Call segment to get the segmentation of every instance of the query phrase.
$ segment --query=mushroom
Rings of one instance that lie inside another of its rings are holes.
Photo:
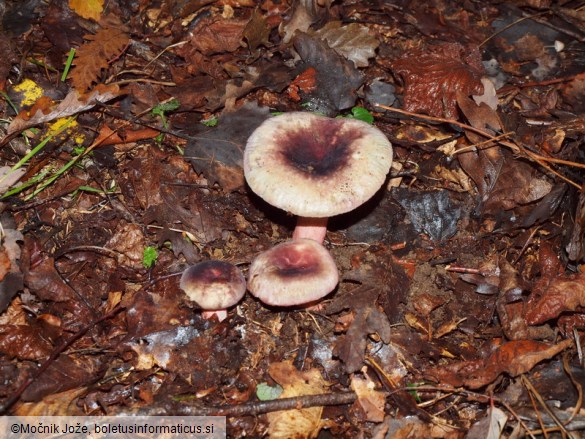
[[[244,295],[246,290],[246,281],[240,269],[233,265],[224,261],[210,260],[201,262],[195,265],[188,267],[183,273],[180,280],[180,287],[192,301],[196,302],[204,310],[202,317],[209,320],[214,314],[220,322],[227,318],[227,308],[234,305],[239,302]]]
[[[392,146],[384,134],[376,128],[364,122],[353,119],[334,119],[310,113],[292,112],[266,119],[251,135],[246,144],[243,162],[245,177],[251,189],[268,203],[298,216],[292,239],[307,238],[322,243],[325,236],[328,217],[348,212],[370,199],[383,184],[392,162]]]
[[[336,286],[338,282],[338,273],[336,265],[330,253],[319,243],[310,239],[297,239],[279,244],[257,256],[250,265],[248,287],[251,293],[266,304],[277,306],[290,306],[301,305],[317,301],[331,292]]]

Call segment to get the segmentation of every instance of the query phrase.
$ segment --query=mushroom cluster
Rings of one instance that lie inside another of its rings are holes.
[[[250,292],[266,304],[277,306],[296,306],[317,302],[335,289],[340,278],[333,257],[323,245],[329,217],[351,211],[370,199],[384,183],[392,162],[392,146],[384,134],[375,127],[356,119],[333,119],[311,113],[293,112],[276,116],[263,122],[248,139],[243,158],[245,178],[252,191],[272,205],[298,216],[292,240],[279,244],[259,255],[251,262],[247,287]],[[244,276],[237,267],[222,261],[207,261],[188,268],[182,275],[180,285],[189,298],[205,310],[201,315],[206,319],[214,315],[221,321],[227,317],[227,308],[236,304],[244,295],[246,288]]]
[[[270,305],[291,306],[317,301],[334,290],[338,282],[337,268],[330,254],[323,246],[329,217],[351,211],[371,198],[384,183],[392,162],[392,146],[384,134],[375,127],[356,119],[333,119],[311,113],[293,112],[276,116],[263,122],[249,137],[244,154],[244,174],[249,187],[265,201],[298,217],[292,240],[279,245],[258,256],[250,265],[248,288],[253,295]]]

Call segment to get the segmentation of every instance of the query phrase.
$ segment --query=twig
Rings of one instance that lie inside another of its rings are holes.
[[[378,107],[390,111],[425,120],[451,124],[466,130],[472,131],[482,136],[496,141],[501,145],[506,147],[518,154],[535,162],[564,181],[572,185],[580,190],[581,186],[558,172],[549,166],[547,162],[560,163],[560,160],[543,156],[533,152],[525,148],[508,141],[500,140],[490,133],[483,130],[461,122],[451,119],[423,115],[379,104],[374,105]],[[585,164],[571,162],[563,163],[564,164],[580,168],[585,168]]]
[[[261,401],[229,406],[207,407],[181,405],[172,409],[173,415],[194,416],[253,416],[265,413],[286,410],[299,410],[305,408],[321,406],[331,406],[351,404],[358,398],[355,392],[344,392],[342,393],[332,393],[285,398],[267,401]],[[138,415],[145,415],[149,416],[158,415],[169,414],[169,410],[164,407],[140,409]]]
[[[89,323],[55,349],[47,360],[18,388],[14,394],[7,399],[3,406],[0,406],[0,415],[5,414],[20,398],[24,391],[48,369],[61,354],[75,342],[85,335],[91,329],[101,322],[111,318],[125,308],[120,306],[119,305],[101,317]]]

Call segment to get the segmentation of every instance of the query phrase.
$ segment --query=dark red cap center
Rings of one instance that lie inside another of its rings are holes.
[[[321,118],[311,123],[310,128],[285,133],[279,138],[275,139],[282,148],[282,154],[287,164],[311,177],[319,178],[330,176],[346,165],[351,154],[351,144],[362,136],[361,130],[343,130],[343,120]]]

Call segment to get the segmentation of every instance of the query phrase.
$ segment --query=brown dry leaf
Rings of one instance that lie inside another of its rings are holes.
[[[76,55],[73,64],[75,67],[71,72],[71,77],[74,87],[81,92],[83,92],[91,87],[93,83],[98,81],[102,70],[108,68],[108,62],[114,57],[120,53],[129,42],[129,37],[123,30],[116,28],[102,28],[94,35],[87,35],[83,37],[87,42],[77,49]]]
[[[303,97],[307,102],[307,108],[313,111],[321,112],[327,115],[335,115],[341,110],[354,106],[357,98],[357,89],[364,83],[364,77],[352,62],[340,55],[324,41],[301,32],[297,32],[293,40],[294,47],[302,60],[302,65],[304,69],[312,67],[317,71],[317,82],[315,90]]]
[[[185,45],[177,52],[189,60],[191,52],[195,51],[207,56],[220,53],[229,52],[233,52],[240,48],[246,26],[248,25],[248,20],[225,19],[221,17],[211,17],[200,20],[192,31],[192,37],[188,44]]]
[[[1,144],[5,143],[11,136],[29,127],[54,120],[60,118],[67,117],[87,110],[93,107],[98,103],[104,103],[119,96],[119,87],[112,85],[108,86],[98,85],[96,88],[84,95],[75,90],[71,90],[67,95],[57,106],[50,110],[38,110],[33,113],[31,109],[31,116],[26,118],[19,115],[11,122],[7,129],[7,133],[0,143]]]
[[[22,233],[16,230],[7,227],[3,230],[2,243],[0,250],[0,259],[2,263],[0,278],[0,313],[4,312],[10,303],[12,299],[23,286],[23,277],[20,268],[20,264],[21,250],[19,242],[24,240]]]
[[[249,102],[235,111],[224,111],[219,118],[217,127],[207,128],[189,142],[185,149],[185,158],[191,162],[196,172],[201,173],[212,183],[218,182],[222,187],[224,191],[229,192],[240,188],[245,184],[242,166],[242,159],[245,142],[254,129],[270,116],[269,109],[264,107],[258,107],[255,102]]]
[[[136,270],[142,269],[143,252],[146,245],[146,241],[141,227],[137,224],[128,224],[124,221],[120,221],[115,233],[105,246],[107,248],[114,251],[118,254],[118,263],[123,266],[130,267]]]
[[[519,340],[509,342],[497,348],[487,359],[472,361],[467,361],[426,369],[425,375],[442,383],[447,383],[454,386],[464,386],[474,390],[492,383],[501,373],[506,373],[513,377],[529,371],[537,364],[542,361],[553,357],[573,344],[573,340],[567,339],[555,345],[551,345],[530,340]]]
[[[307,32],[312,24],[324,19],[329,15],[329,8],[332,0],[319,1],[313,0],[301,0],[294,3],[294,9],[290,20],[281,26],[280,30],[283,35],[282,41],[286,44],[290,42],[296,31]]]
[[[351,387],[356,393],[358,398],[354,405],[355,406],[359,406],[365,414],[365,419],[370,422],[383,422],[385,413],[384,411],[385,401],[385,397],[383,393],[375,390],[375,383],[369,379],[366,374],[366,379],[363,379],[354,375],[351,379]]]
[[[69,7],[82,17],[88,19],[93,19],[94,21],[98,21],[103,10],[104,0],[69,0]]]
[[[17,416],[80,416],[85,414],[81,408],[77,406],[76,402],[78,397],[85,393],[87,389],[85,387],[81,387],[54,394],[44,397],[41,401],[33,403],[31,402],[18,405],[13,414]]]
[[[16,358],[26,360],[33,360],[38,361],[46,359],[50,354],[53,348],[50,342],[44,338],[42,334],[27,325],[2,325],[0,328],[0,352],[5,355],[11,358]]]
[[[316,438],[325,423],[321,419],[323,407],[313,407],[303,409],[271,412],[267,414],[269,424],[268,433],[271,438]],[[320,372],[316,369],[312,369],[303,372],[298,370],[288,361],[270,364],[269,369],[269,374],[277,383],[283,387],[283,392],[279,398],[286,398],[307,395],[313,395],[325,393],[329,385],[322,377]]]
[[[559,276],[551,281],[542,293],[534,291],[527,302],[525,316],[527,322],[531,325],[537,325],[558,317],[562,312],[569,311],[578,311],[580,307],[585,307],[585,273],[580,272],[566,276]]]
[[[74,358],[70,355],[60,354],[47,368],[22,394],[21,400],[27,402],[34,401],[38,401],[52,394],[71,389],[76,389],[94,382],[99,376],[103,360],[108,361],[110,356],[96,356],[90,355],[79,358]]]
[[[461,93],[466,96],[483,94],[483,86],[481,82],[482,70],[481,57],[477,48],[467,48],[457,43],[445,43],[430,47],[426,50],[408,53],[392,63],[394,73],[402,78],[405,86],[404,97],[404,110],[423,113],[433,116],[457,119],[457,94]]]
[[[343,26],[341,21],[331,21],[318,30],[309,34],[326,41],[328,45],[338,53],[353,62],[356,67],[367,67],[369,64],[368,60],[375,56],[375,50],[380,44],[377,38],[370,34],[368,27],[357,23],[353,23]]]
[[[353,321],[347,332],[344,336],[339,337],[335,344],[334,350],[336,355],[342,360],[348,373],[353,373],[360,369],[364,359],[368,336],[377,333],[385,344],[389,343],[391,334],[391,326],[385,314],[377,309],[376,304],[376,300],[381,291],[377,289],[368,287],[358,287],[356,296],[360,296],[360,304],[355,306],[355,316]]]
[[[269,38],[270,32],[270,27],[267,25],[265,17],[261,15],[257,9],[255,9],[250,19],[243,30],[243,36],[246,40],[251,51],[252,50],[256,50],[260,45],[263,45],[268,48],[270,44]]]

